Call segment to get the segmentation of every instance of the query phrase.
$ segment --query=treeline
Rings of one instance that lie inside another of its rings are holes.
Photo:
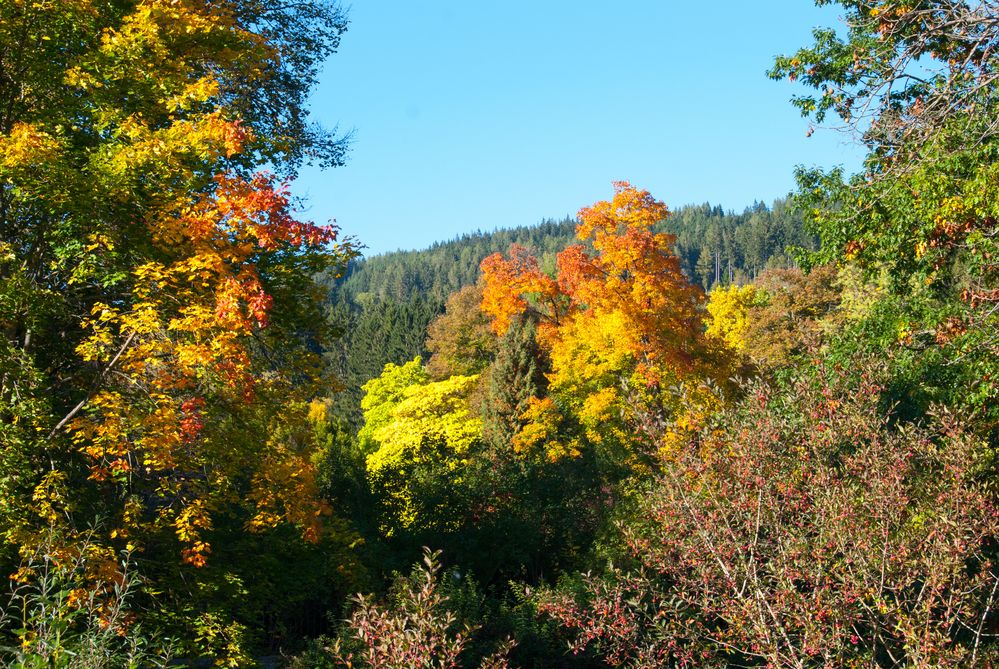
[[[673,212],[661,229],[677,236],[675,250],[687,275],[707,291],[717,284],[727,285],[733,283],[742,284],[755,280],[764,269],[781,269],[795,266],[794,250],[803,251],[812,250],[816,247],[817,239],[805,230],[800,212],[794,210],[786,199],[778,199],[770,207],[759,201],[739,214],[724,212],[720,206],[707,204],[683,206]]]
[[[323,281],[331,288],[332,301],[347,301],[361,307],[384,301],[404,302],[417,298],[442,305],[447,296],[461,287],[474,284],[478,279],[481,260],[494,252],[505,252],[513,244],[524,246],[537,255],[547,270],[553,271],[554,255],[570,244],[575,243],[576,218],[545,220],[537,225],[466,234],[452,240],[436,243],[428,249],[392,252],[354,260],[340,278]],[[682,206],[672,211],[664,222],[656,226],[657,231],[668,232],[676,237],[675,250],[687,275],[708,291],[716,283],[746,283],[768,268],[786,268],[795,264],[788,248],[815,250],[816,238],[804,230],[801,213],[791,210],[786,199],[778,199],[770,206],[758,201],[738,214],[709,203]]]
[[[442,305],[448,296],[462,286],[474,284],[479,276],[479,264],[483,258],[493,253],[506,250],[513,244],[519,244],[542,256],[555,254],[574,240],[576,223],[571,217],[560,220],[545,220],[536,225],[515,227],[488,232],[479,231],[465,234],[450,241],[437,242],[428,249],[411,251],[398,251],[355,260],[350,265],[342,279],[329,283],[337,288],[335,298],[344,299],[363,307],[375,302],[390,301],[403,302],[418,298]]]
[[[568,218],[489,232],[475,232],[417,251],[399,251],[353,260],[340,278],[324,278],[330,294],[330,322],[343,334],[337,346],[326,354],[332,373],[343,382],[343,391],[334,396],[336,410],[355,424],[360,418],[361,385],[379,374],[386,363],[400,364],[416,356],[429,357],[424,342],[429,323],[443,312],[446,298],[462,287],[477,283],[482,260],[493,253],[507,251],[514,243],[530,250],[547,272],[554,273],[556,253],[576,242],[575,232],[578,220]],[[763,269],[795,266],[790,249],[814,249],[815,238],[804,230],[800,214],[792,211],[785,199],[776,200],[771,207],[759,201],[739,214],[724,211],[720,205],[682,205],[654,228],[675,236],[675,251],[687,276],[708,291],[716,284],[743,284],[756,278]]]

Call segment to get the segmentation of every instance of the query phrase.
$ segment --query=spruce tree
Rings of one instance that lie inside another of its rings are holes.
[[[521,415],[527,410],[529,398],[542,395],[546,384],[544,373],[544,357],[535,340],[536,325],[531,319],[521,318],[516,321],[499,341],[495,360],[487,372],[485,393],[482,409],[485,442],[493,449],[501,452],[510,448],[510,442],[522,426]]]

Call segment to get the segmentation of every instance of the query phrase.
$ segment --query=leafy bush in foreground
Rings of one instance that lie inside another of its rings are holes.
[[[996,557],[999,515],[986,483],[995,468],[995,453],[942,409],[923,424],[893,424],[891,415],[880,408],[882,368],[869,362],[850,373],[824,367],[781,388],[753,385],[742,405],[724,415],[685,448],[663,455],[661,470],[643,500],[637,518],[624,525],[629,565],[583,579],[582,596],[551,590],[540,595],[542,610],[576,632],[572,649],[599,652],[612,666],[724,666],[729,664],[778,667],[836,666],[925,667],[986,666],[999,656],[994,636],[999,578]],[[645,417],[646,430],[659,430],[653,417]]]

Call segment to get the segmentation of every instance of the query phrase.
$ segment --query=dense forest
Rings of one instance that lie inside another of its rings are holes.
[[[325,0],[230,2],[183,0],[30,2],[0,1],[0,574],[0,666],[16,668],[274,667],[325,668],[990,667],[999,664],[999,18],[992,2],[839,0],[844,26],[817,29],[812,44],[774,61],[771,78],[797,82],[806,92],[791,101],[814,123],[837,123],[867,150],[861,173],[801,168],[790,198],[732,214],[712,205],[670,207],[639,185],[620,180],[570,219],[467,236],[423,250],[367,257],[335,227],[299,220],[286,184],[302,164],[341,165],[347,139],[310,122],[306,101],[347,26],[346,13]]]
[[[477,232],[418,251],[402,251],[352,260],[344,272],[322,278],[330,293],[330,323],[343,334],[326,358],[343,389],[332,396],[335,412],[356,424],[360,419],[361,385],[380,374],[386,363],[401,364],[417,356],[429,358],[425,343],[427,326],[442,313],[448,296],[479,281],[481,260],[494,253],[507,251],[513,244],[528,248],[548,271],[554,270],[557,253],[575,242],[576,219],[567,219],[485,233]],[[814,250],[815,239],[804,230],[801,215],[789,209],[786,200],[778,200],[770,207],[758,202],[738,215],[709,204],[681,206],[653,228],[675,236],[673,247],[687,276],[706,290],[716,285],[745,284],[767,269],[785,269],[795,266],[794,251]]]

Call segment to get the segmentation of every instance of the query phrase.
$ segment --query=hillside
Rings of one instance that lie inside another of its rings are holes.
[[[335,350],[328,352],[328,362],[334,375],[343,381],[346,390],[333,396],[337,412],[355,424],[360,420],[361,385],[379,374],[386,363],[400,364],[418,355],[426,358],[424,342],[427,325],[442,312],[447,295],[478,280],[480,262],[490,254],[507,251],[512,244],[522,245],[539,258],[546,271],[554,270],[554,255],[574,241],[576,221],[568,218],[489,232],[478,231],[435,244],[428,249],[387,253],[352,261],[342,278],[324,280],[329,289],[330,318],[343,334]],[[707,291],[716,284],[744,283],[752,280],[767,267],[788,267],[794,263],[786,252],[788,247],[814,248],[814,240],[803,228],[800,216],[790,211],[785,200],[776,200],[770,207],[758,201],[741,213],[725,212],[721,206],[708,204],[680,206],[659,228],[676,236],[675,249],[686,274]]]

